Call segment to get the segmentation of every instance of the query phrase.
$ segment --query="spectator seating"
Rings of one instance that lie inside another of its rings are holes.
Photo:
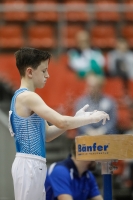
[[[4,81],[10,84],[13,88],[18,89],[20,85],[20,78],[17,68],[14,66],[16,65],[15,62],[15,58],[13,54],[0,54],[0,64],[1,62],[0,69],[0,73],[2,78],[3,76]]]
[[[91,28],[90,32],[91,36],[91,42],[94,47],[103,48],[101,49],[106,48],[114,48],[116,43],[116,34],[114,26],[108,25],[95,25],[95,26]]]
[[[71,2],[70,3],[72,2],[75,3],[77,2],[77,0],[65,0],[62,2],[67,3]],[[88,0],[78,0],[78,2],[82,2],[80,3],[84,2],[82,3],[88,3]]]
[[[28,39],[28,45],[36,48],[54,48],[56,45],[55,35],[55,30],[53,26],[49,25],[33,25],[29,27],[28,28],[28,33],[27,31]]]
[[[21,47],[25,45],[24,35],[23,34],[23,30],[22,26],[18,25],[4,25],[0,26],[0,47],[4,49],[20,48]]]
[[[71,7],[75,9],[76,9],[76,7],[82,8],[81,9],[81,11],[78,10],[76,11],[71,10],[73,11],[66,11],[65,14],[66,14],[65,16],[65,20],[70,21],[72,21],[77,22],[75,21],[84,22],[88,22],[90,18],[90,14],[86,11],[84,11],[86,7],[86,2],[82,1],[84,2],[80,1],[69,1],[65,3],[65,6],[69,6],[71,9]]]
[[[34,38],[34,42],[37,37],[38,31],[40,36],[40,29],[37,31],[32,31],[32,34],[30,31],[29,25],[36,23],[44,25],[52,25],[53,33],[47,37],[44,33],[44,38],[47,38],[46,45],[43,47],[53,48],[55,45],[55,39],[62,36],[60,44],[62,48],[70,48],[75,47],[75,42],[74,37],[76,32],[80,29],[79,27],[85,28],[91,32],[92,39],[92,43],[93,47],[100,48],[105,51],[111,48],[114,48],[115,44],[115,39],[116,35],[119,36],[123,35],[128,41],[131,48],[133,48],[132,27],[131,23],[133,19],[133,14],[132,10],[130,11],[126,11],[122,14],[116,10],[110,12],[102,11],[97,11],[97,8],[109,8],[112,4],[116,9],[119,3],[124,3],[131,8],[133,7],[133,0],[119,0],[119,2],[116,0],[65,0],[62,1],[58,0],[18,0],[20,1],[12,0],[1,0],[1,4],[2,2],[5,9],[8,4],[12,8],[17,9],[14,11],[5,11],[0,13],[1,20],[3,20],[1,24],[11,24],[12,22],[22,26],[23,27],[22,36],[24,41],[28,27],[28,33],[27,42],[29,38]],[[61,4],[65,10],[66,6],[70,6],[69,8],[73,7],[76,9],[77,6],[81,8],[87,8],[87,4],[94,5],[94,13],[92,12],[84,11],[84,9],[81,9],[81,11],[76,11],[69,10],[71,11],[64,10],[64,12],[59,12],[51,10],[47,11],[43,11],[29,12],[27,11],[27,3],[31,4],[32,8],[36,8],[39,6],[41,7],[52,6],[53,9],[57,7],[57,3]],[[125,24],[121,30],[121,26],[117,26],[117,23],[121,22],[124,18]],[[58,24],[58,19],[63,19],[64,23]],[[59,26],[56,25],[63,25],[62,32],[60,31]],[[54,28],[59,30],[56,35]],[[117,22],[114,27],[114,23],[112,26],[112,22]],[[38,45],[35,41],[37,47],[41,46],[43,45]],[[31,41],[25,45],[31,44]],[[9,50],[12,47],[8,46]],[[26,10],[21,10],[25,8]],[[58,37],[58,33],[60,34]]]
[[[28,20],[28,19],[30,15],[31,14],[27,11],[26,10],[24,12],[24,9],[26,9],[27,6],[26,1],[22,0],[17,1],[15,0],[4,0],[4,1],[3,5],[6,10],[7,6],[11,8],[15,9],[15,11],[11,11],[7,9],[7,11],[3,12],[2,16],[5,21],[17,21],[21,22],[22,20],[22,22]]]
[[[124,87],[122,79],[115,77],[117,78],[112,77],[114,78],[108,78],[106,79],[106,83],[104,87],[104,92],[109,95],[111,96],[116,100],[123,98],[124,94]]]
[[[129,11],[124,12],[124,19],[127,21],[131,21],[132,23],[133,19],[133,10]],[[124,0],[124,2],[126,5],[127,6],[133,9],[133,1],[131,0]]]
[[[76,43],[75,38],[76,33],[80,30],[84,28],[83,27],[82,25],[74,25],[70,24],[70,25],[65,26],[62,28],[63,42],[63,46],[66,48],[71,48],[76,47]]]
[[[133,80],[129,80],[128,83],[128,94],[132,99],[133,97]]]
[[[97,0],[93,2],[95,2],[96,9],[100,9],[99,10],[101,9],[101,11],[95,11],[95,18],[97,21],[110,22],[118,22],[120,19],[120,14],[117,10],[111,11],[108,10],[112,5],[115,10],[117,7],[117,2],[115,1],[104,1],[106,0],[102,1],[104,0],[100,1]],[[102,9],[106,9],[104,10]],[[107,9],[107,12],[106,10]]]
[[[119,129],[122,130],[127,130],[130,126],[131,128],[131,110],[129,106],[128,106],[124,100],[125,96],[125,92],[123,83],[122,79],[115,77],[117,78],[107,78],[106,83],[104,88],[104,92],[109,95],[113,98],[114,98],[117,103],[118,109],[118,122],[117,124]]]
[[[130,123],[132,123],[131,116],[132,112],[131,114],[131,109],[126,105],[122,105],[124,106],[118,106],[118,125],[119,129],[125,131],[131,128],[132,124]]]
[[[133,26],[131,25],[125,25],[124,27],[123,25],[121,32],[123,37],[125,37],[128,42],[130,47],[133,48]]]
[[[41,11],[39,10],[35,12],[33,12],[32,19],[33,20],[42,22],[46,21],[51,22],[57,22],[58,18],[58,12],[55,10],[44,10],[46,11],[41,10]],[[34,0],[34,3],[33,4],[36,9],[39,6],[46,8],[49,6],[53,7],[52,8],[56,9],[57,4],[56,1],[46,1],[38,0]]]

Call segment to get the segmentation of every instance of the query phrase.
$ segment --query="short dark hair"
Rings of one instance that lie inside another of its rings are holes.
[[[30,66],[34,69],[35,69],[39,66],[42,61],[50,60],[51,55],[46,51],[39,50],[34,48],[26,47],[24,47],[15,52],[16,61],[16,65],[18,69],[21,76],[24,76],[25,75],[25,71],[28,66]]]

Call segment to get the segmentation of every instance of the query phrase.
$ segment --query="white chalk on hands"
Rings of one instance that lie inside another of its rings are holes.
[[[92,115],[93,117],[93,123],[96,123],[101,121],[102,120],[103,120],[102,124],[105,125],[107,119],[108,120],[109,120],[109,116],[106,112],[102,111],[99,111],[95,110],[91,112],[86,112],[86,111],[89,106],[87,103],[85,106],[78,111],[77,111],[75,115],[76,117],[81,116],[87,116],[85,117]]]
[[[84,112],[88,109],[89,105],[87,103],[85,106],[78,111],[76,112],[75,116],[85,116],[83,115],[87,112]]]

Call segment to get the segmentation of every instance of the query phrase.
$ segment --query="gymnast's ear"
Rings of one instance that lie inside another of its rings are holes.
[[[29,66],[26,70],[25,74],[30,78],[32,78],[33,69],[30,67]]]

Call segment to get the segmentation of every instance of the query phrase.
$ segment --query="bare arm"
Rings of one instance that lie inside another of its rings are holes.
[[[90,199],[91,200],[103,200],[103,197],[100,195],[99,195],[95,197]]]
[[[72,116],[64,116],[55,111],[45,104],[45,103],[41,98],[40,96],[33,92],[29,92],[29,93],[26,98],[25,103],[25,104],[27,107],[29,109],[34,112],[41,117],[47,121],[54,125],[55,126],[48,127],[47,125],[46,134],[46,135],[51,133],[51,137],[47,138],[48,140],[49,141],[57,137],[65,131],[71,129],[77,128],[91,123],[96,123],[102,120],[105,122],[109,117],[107,113],[100,111],[91,115],[86,112],[85,115],[70,117]]]
[[[63,133],[66,131],[63,129],[61,129],[53,125],[49,126],[46,121],[46,142],[50,142],[51,141],[62,134]]]
[[[71,195],[65,194],[61,194],[63,195],[59,195],[57,199],[60,200],[73,200],[73,197]],[[103,200],[102,196],[100,195],[99,195],[95,197],[90,199],[91,200]]]
[[[65,194],[61,194],[63,195],[59,195],[57,199],[60,200],[73,200],[73,197],[71,195]]]
[[[51,126],[50,127],[46,121],[46,142],[50,142],[51,141],[62,134],[63,133],[66,131],[64,129],[60,129],[57,127],[53,125]],[[85,111],[89,106],[90,105],[85,105],[84,107],[77,112],[75,116],[77,116],[84,115]]]

